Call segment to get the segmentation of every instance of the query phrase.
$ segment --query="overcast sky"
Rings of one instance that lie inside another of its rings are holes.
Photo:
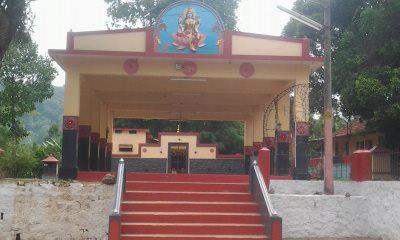
[[[41,54],[47,54],[48,49],[65,49],[66,41],[66,33],[71,30],[76,31],[102,30],[106,29],[106,25],[109,20],[106,11],[107,6],[103,0],[37,0],[32,3],[32,10],[35,15],[34,30],[33,38],[39,44],[39,50]],[[238,27],[240,31],[264,34],[273,35],[280,35],[283,27],[289,19],[287,15],[276,8],[277,3],[290,8],[295,0],[241,0],[238,11]],[[53,84],[59,86],[64,85],[64,72],[59,68],[59,76],[54,80]]]

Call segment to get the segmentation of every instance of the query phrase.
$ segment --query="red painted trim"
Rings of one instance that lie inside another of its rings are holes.
[[[120,240],[121,232],[121,220],[120,216],[110,216],[109,219],[109,233],[108,240]]]
[[[267,188],[269,189],[271,177],[270,179],[270,151],[269,149],[264,147],[258,151],[258,164],[262,174],[263,174],[264,181],[266,185]]]
[[[149,54],[153,54],[155,51],[154,33],[154,29],[147,29],[146,32],[146,52]]]
[[[90,136],[91,130],[91,126],[89,125],[79,125],[79,138],[89,138]]]
[[[223,56],[227,58],[230,58],[228,57],[232,56],[232,33],[231,31],[228,31],[224,32],[223,52]]]
[[[98,133],[92,133],[94,132],[90,133],[90,140],[91,144],[98,144],[100,139],[100,134]]]
[[[99,182],[103,179],[106,174],[111,174],[115,176],[115,173],[111,172],[104,172],[86,171],[78,171],[77,175],[77,179],[78,181],[87,182]]]
[[[282,240],[282,220],[280,218],[276,218],[275,220],[274,218],[271,224],[271,240]]]
[[[304,40],[302,44],[302,56],[310,56],[310,40],[307,38],[302,39]]]
[[[105,149],[107,145],[107,140],[104,138],[100,138],[99,141],[99,146],[101,149]]]
[[[309,47],[310,43],[309,39],[305,38],[300,39],[296,38],[290,38],[249,33],[230,31],[223,32],[224,36],[223,45],[223,54],[190,54],[168,53],[159,53],[155,50],[156,46],[154,36],[154,28],[139,28],[137,29],[130,29],[110,30],[98,31],[76,32],[70,32],[67,36],[67,50],[60,50],[50,49],[49,54],[53,57],[57,57],[54,55],[63,55],[72,56],[76,55],[95,56],[112,56],[135,57],[146,57],[167,58],[190,59],[230,60],[245,61],[257,60],[278,61],[296,61],[319,62],[323,62],[323,57],[313,57],[309,55]],[[146,52],[107,51],[79,50],[74,50],[74,36],[106,34],[122,33],[126,33],[129,32],[146,32]],[[271,56],[263,55],[265,56],[243,55],[232,55],[232,36],[234,35],[245,36],[257,38],[277,40],[288,42],[302,43],[302,56]]]
[[[140,157],[139,154],[112,154],[112,158],[138,158]]]
[[[69,50],[74,50],[74,33],[72,32],[68,32],[67,35],[67,44],[66,49]]]

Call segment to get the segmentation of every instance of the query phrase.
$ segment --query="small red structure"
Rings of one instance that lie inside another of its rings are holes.
[[[42,177],[44,179],[53,178],[57,178],[58,174],[58,170],[59,160],[54,157],[53,155],[49,155],[46,159],[42,160],[42,162],[44,165],[44,167]]]
[[[6,152],[4,150],[0,149],[0,155],[4,154]]]
[[[372,179],[372,156],[371,151],[367,150],[357,150],[351,155],[352,167],[351,174],[353,182],[354,181],[371,181]]]

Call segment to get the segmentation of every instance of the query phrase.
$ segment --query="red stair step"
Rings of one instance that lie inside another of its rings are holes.
[[[167,214],[163,215],[151,214],[122,214],[122,219],[121,217],[122,222],[127,223],[188,223],[228,223],[251,224],[258,224],[262,222],[261,215],[191,215]]]
[[[122,211],[125,212],[207,212],[211,212],[215,213],[219,212],[230,213],[258,213],[257,205],[255,204],[202,204],[204,203],[197,204],[193,204],[183,203],[179,204],[173,203],[130,203],[124,202],[122,205]]]
[[[222,194],[218,193],[203,193],[199,194],[189,193],[170,193],[166,192],[164,193],[142,192],[126,192],[124,195],[124,200],[129,201],[195,201],[200,202],[209,201],[211,200],[217,202],[244,202],[253,201],[252,197],[249,193],[237,194],[232,194],[226,193]]]
[[[238,183],[248,183],[249,180],[247,175],[233,175],[211,174],[168,174],[146,173],[127,173],[125,178],[129,181],[161,181],[192,182],[215,182]]]
[[[126,190],[128,191],[132,190],[137,191],[162,191],[195,192],[248,192],[248,184],[202,184],[192,183],[160,182],[154,183],[156,182],[126,182]]]
[[[120,240],[174,240],[240,240],[268,240],[268,237],[262,235],[258,236],[238,236],[240,237],[235,236],[231,236],[227,235],[223,236],[208,236],[207,238],[207,235],[203,236],[199,236],[193,237],[194,236],[183,235],[179,236],[179,235],[156,236],[150,235],[146,236],[140,235],[142,236],[135,236],[123,235]]]
[[[128,233],[137,234],[198,234],[221,235],[261,235],[265,234],[265,227],[262,225],[247,226],[241,225],[203,225],[146,225],[127,225],[124,223],[121,227],[122,234],[130,234]]]

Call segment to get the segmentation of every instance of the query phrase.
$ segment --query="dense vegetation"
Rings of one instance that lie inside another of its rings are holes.
[[[332,9],[333,51],[333,85],[335,93],[335,99],[336,115],[350,119],[355,116],[367,121],[369,128],[380,131],[385,134],[389,147],[399,146],[400,138],[400,40],[400,0],[334,0]],[[298,22],[291,20],[284,29],[283,34],[289,36],[302,37],[306,36],[312,40],[312,51],[314,55],[323,56],[321,45],[321,34]],[[293,9],[323,23],[323,6],[315,1],[309,0],[297,0]],[[311,76],[311,84],[312,90],[311,99],[312,111],[321,113],[322,100],[323,72],[322,70]]]

